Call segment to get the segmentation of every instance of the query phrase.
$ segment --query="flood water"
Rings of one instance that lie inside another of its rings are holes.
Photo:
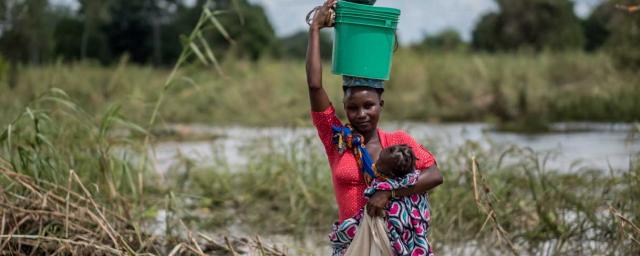
[[[555,132],[536,134],[524,134],[492,131],[490,125],[481,123],[437,124],[419,123],[391,123],[382,125],[382,129],[389,131],[401,129],[410,134],[434,153],[439,160],[447,157],[447,153],[469,141],[474,141],[487,148],[498,145],[513,145],[524,148],[530,148],[542,155],[547,154],[551,156],[547,169],[555,169],[562,172],[575,172],[585,167],[606,170],[612,168],[616,170],[625,170],[629,168],[631,158],[640,153],[640,135],[631,133],[633,126],[629,124],[575,123],[563,123],[553,125]],[[172,128],[186,130],[195,134],[209,134],[218,135],[219,139],[204,141],[174,142],[164,142],[156,144],[154,155],[156,170],[161,173],[166,172],[175,162],[178,155],[194,160],[196,164],[211,164],[215,158],[223,160],[232,166],[244,164],[247,159],[243,153],[247,147],[258,148],[269,143],[278,143],[285,148],[300,141],[309,141],[321,154],[323,150],[313,128],[283,128],[216,127],[197,125],[177,125]]]

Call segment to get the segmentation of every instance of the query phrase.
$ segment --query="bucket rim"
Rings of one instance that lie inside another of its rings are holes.
[[[400,16],[396,15],[382,15],[373,13],[365,12],[359,12],[346,11],[342,12],[336,12],[336,15],[364,15],[368,16],[384,18],[398,20],[400,19]]]
[[[398,18],[388,18],[376,16],[359,14],[339,14],[335,16],[337,17],[336,18],[344,17],[357,18],[368,19],[372,19],[388,21],[395,22],[399,22],[400,19]]]
[[[401,15],[401,10],[399,9],[388,7],[370,6],[370,5],[354,3],[345,1],[338,1],[337,4],[336,12],[340,12],[340,9],[343,8],[359,11],[364,12],[385,13],[389,13],[397,15]]]
[[[373,27],[387,29],[394,31],[397,29],[397,23],[392,23],[388,25],[384,24],[372,24],[364,22],[361,22],[349,20],[336,20],[336,28],[342,27],[344,25],[355,25],[360,26]]]

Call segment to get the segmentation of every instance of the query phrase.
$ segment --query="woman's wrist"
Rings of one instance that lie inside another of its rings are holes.
[[[321,26],[317,25],[315,23],[311,25],[309,31],[312,32],[319,32],[322,28]]]

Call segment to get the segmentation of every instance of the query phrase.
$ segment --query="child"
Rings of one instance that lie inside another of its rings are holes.
[[[386,210],[386,223],[390,243],[395,255],[434,255],[427,239],[430,219],[430,213],[428,201],[426,194],[419,195],[415,194],[407,197],[395,197],[395,190],[413,186],[417,181],[419,174],[415,169],[416,158],[411,148],[405,144],[391,146],[382,150],[375,165],[376,178],[365,192],[365,196],[369,197],[379,190],[391,191],[392,197]],[[333,232],[330,236],[331,242],[334,249],[334,255],[342,255],[339,251],[345,252],[355,236],[359,223],[365,213],[362,209],[357,215],[344,221],[339,225],[335,225]]]
[[[375,164],[375,170],[380,178],[393,179],[402,178],[415,171],[415,165],[416,157],[412,150],[408,145],[403,144],[401,145],[396,145],[383,149],[379,156],[379,157]]]

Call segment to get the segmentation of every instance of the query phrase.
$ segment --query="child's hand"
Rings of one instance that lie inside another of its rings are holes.
[[[331,27],[334,25],[335,15],[335,8],[337,0],[327,0],[323,5],[313,10],[316,10],[310,25],[312,28],[321,29],[325,27]]]

